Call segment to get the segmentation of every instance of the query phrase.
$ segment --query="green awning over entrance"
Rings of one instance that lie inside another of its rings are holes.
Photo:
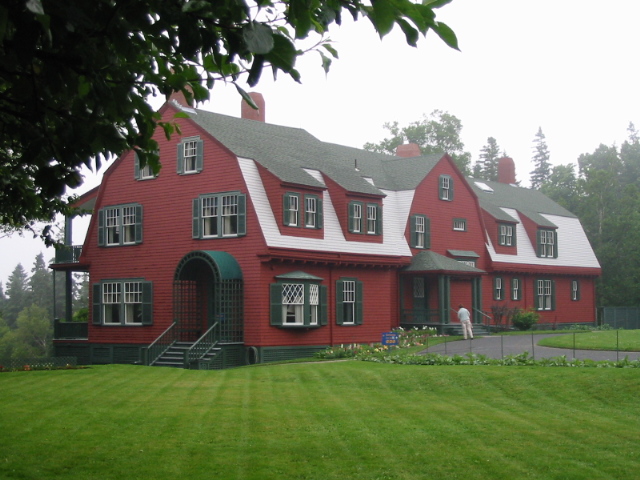
[[[180,262],[176,271],[176,279],[180,278],[180,273],[185,266],[192,261],[197,260],[203,261],[211,267],[213,272],[217,272],[219,276],[219,280],[242,280],[242,271],[240,266],[232,255],[223,251],[193,251],[184,256]]]
[[[425,251],[419,253],[413,257],[410,265],[402,270],[402,272],[425,272],[438,273],[461,274],[472,274],[479,275],[487,273],[480,269],[467,265],[456,260],[431,251]]]

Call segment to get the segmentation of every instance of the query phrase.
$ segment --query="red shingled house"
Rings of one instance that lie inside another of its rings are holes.
[[[506,182],[477,182],[462,175],[448,155],[421,156],[414,146],[403,146],[394,157],[322,142],[303,130],[265,123],[262,96],[255,95],[260,111],[245,110],[241,119],[186,107],[172,100],[159,110],[164,120],[173,120],[176,113],[185,112],[189,117],[177,119],[182,133],[167,140],[162,132],[157,133],[163,167],[158,176],[139,166],[134,152],[125,153],[109,167],[99,188],[86,196],[93,215],[81,253],[55,262],[52,269],[90,272],[90,322],[84,327],[56,321],[56,354],[76,356],[85,363],[179,364],[191,368],[217,368],[305,356],[332,344],[380,342],[382,333],[398,326],[435,326],[444,331],[456,321],[455,311],[459,302],[469,306],[476,324],[491,323],[491,306],[504,305],[538,309],[544,322],[593,322],[595,318],[594,281],[601,270],[577,217],[536,191],[514,186],[513,162],[506,159],[501,171]]]

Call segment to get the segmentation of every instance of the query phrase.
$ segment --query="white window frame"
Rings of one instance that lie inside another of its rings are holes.
[[[215,196],[206,196],[201,198],[201,218],[202,238],[213,238],[218,237],[219,199],[219,197]]]
[[[238,235],[238,194],[227,194],[221,196],[221,230],[222,237],[234,237]]]
[[[500,232],[499,245],[506,246],[513,246],[513,225],[500,225]]]
[[[512,293],[511,298],[512,300],[516,301],[520,300],[520,279],[518,278],[513,278],[511,282],[512,290],[511,295]]]
[[[142,282],[138,281],[128,281],[123,283],[124,289],[123,301],[124,307],[124,323],[128,325],[142,325],[142,310],[143,306],[142,295]]]
[[[142,180],[151,179],[155,178],[155,175],[150,165],[148,163],[144,165],[146,166],[140,168],[139,173],[139,179]]]
[[[453,230],[456,231],[466,231],[466,220],[457,218],[453,220]]]
[[[538,310],[552,310],[553,300],[552,302],[553,295],[552,280],[537,280]]]
[[[343,299],[342,303],[343,313],[343,325],[354,325],[356,320],[355,316],[356,296],[356,281],[352,280],[343,280]]]
[[[105,225],[105,245],[110,246],[120,245],[121,226],[120,207],[110,207],[105,209],[104,213]]]
[[[317,284],[309,284],[309,293],[310,315],[310,320],[309,324],[315,326],[319,324],[319,316],[320,294],[320,286]]]
[[[288,226],[297,227],[299,224],[299,195],[288,195]]]
[[[317,198],[312,196],[305,196],[305,227],[310,228],[316,228],[318,219],[317,218]]]
[[[426,221],[425,216],[419,215],[415,217],[415,235],[416,243],[415,248],[425,248],[425,235],[426,231],[425,224],[426,226]]]
[[[198,156],[197,151],[198,139],[192,140],[185,140],[182,145],[183,151],[183,173],[187,174],[190,173],[197,173],[197,158]]]
[[[377,228],[377,205],[369,204],[367,206],[367,234],[376,234]]]
[[[304,284],[284,283],[282,285],[282,323],[284,326],[295,325],[304,325]]]
[[[451,178],[448,176],[443,176],[445,175],[441,176],[441,190],[442,194],[441,199],[444,200],[450,200],[450,186]]]
[[[360,233],[362,230],[362,204],[358,203],[353,203],[353,207],[352,230],[353,233]]]
[[[495,277],[494,280],[494,300],[502,300],[504,299],[503,290],[503,281],[502,277]]]
[[[577,280],[572,280],[571,283],[571,300],[574,301],[578,301],[579,299],[579,281]]]
[[[121,325],[120,313],[121,313],[120,309],[122,293],[121,288],[121,282],[104,282],[101,287],[102,301],[102,307],[103,311],[102,313],[103,323],[106,325]]]
[[[555,254],[555,233],[553,230],[549,230],[542,229],[540,232],[540,256],[547,258],[553,258]]]

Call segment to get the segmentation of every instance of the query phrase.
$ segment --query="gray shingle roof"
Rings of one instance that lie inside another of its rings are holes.
[[[304,130],[219,114],[197,109],[195,114],[188,114],[194,121],[238,156],[255,160],[285,182],[314,187],[323,187],[320,183],[303,169],[320,170],[348,191],[376,195],[384,195],[380,189],[397,190],[413,190],[443,156],[433,155],[411,158],[401,158],[367,151],[361,149],[322,142]],[[366,178],[372,178],[373,186]]]
[[[539,214],[547,214],[575,218],[576,216],[537,190],[530,189],[497,182],[481,180],[482,182],[491,188],[494,192],[488,192],[478,187],[472,177],[467,179],[479,198],[480,206],[498,220],[514,222],[513,218],[504,212],[500,207],[514,209],[525,215],[533,221],[542,226],[555,227],[555,225]]]
[[[423,251],[413,257],[410,265],[402,270],[408,272],[412,271],[419,272],[454,272],[474,274],[482,274],[487,273],[482,270],[462,263],[454,259],[444,256],[432,251]]]

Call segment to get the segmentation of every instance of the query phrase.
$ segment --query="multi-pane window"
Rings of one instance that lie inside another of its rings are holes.
[[[282,317],[284,325],[302,325],[304,322],[303,312],[304,302],[304,284],[287,284],[282,284]]]
[[[538,232],[538,256],[541,257],[553,258],[557,258],[557,244],[556,246],[557,235],[555,230],[551,230],[540,229]]]
[[[195,173],[197,170],[197,140],[192,140],[190,141],[186,141],[182,144],[183,146],[183,173]]]
[[[345,280],[343,283],[342,310],[343,314],[343,324],[355,324],[355,310],[356,298],[355,281]]]
[[[377,234],[377,205],[367,205],[367,234]]]
[[[501,224],[499,227],[499,242],[498,240],[499,245],[508,246],[514,246],[513,225]]]
[[[554,310],[554,285],[552,280],[545,279],[536,280],[536,305],[538,310]]]
[[[202,237],[218,237],[218,232],[219,216],[218,203],[219,197],[204,197],[201,199],[202,203]]]
[[[456,218],[454,219],[453,220],[453,230],[458,231],[466,231],[466,219]]]
[[[271,311],[271,325],[282,327],[315,327],[327,324],[327,287],[320,284],[322,279],[302,272],[295,272],[291,274],[287,274],[276,277],[281,281],[270,285]]]
[[[307,196],[305,199],[305,227],[312,228],[317,228],[318,199],[315,197],[311,197]]]
[[[504,298],[503,284],[503,280],[501,277],[498,277],[494,278],[494,300],[503,300]]]
[[[521,299],[521,290],[520,279],[518,278],[513,278],[511,281],[511,299],[516,301]]]
[[[142,168],[140,165],[140,160],[136,152],[135,154],[134,161],[134,176],[136,180],[143,180],[152,179],[156,176],[148,162]]]
[[[103,314],[104,324],[120,324],[121,322],[120,312],[121,296],[121,283],[104,283],[102,293]]]
[[[103,246],[130,245],[142,242],[142,205],[124,205],[126,206],[108,207],[100,210],[98,216],[98,245]]]
[[[238,195],[222,195],[222,236],[237,236],[238,232]]]
[[[356,279],[347,278],[343,279],[339,279],[336,284],[336,322],[340,325],[359,325],[363,323],[363,314],[362,283]]]
[[[139,280],[121,280],[117,281],[109,281],[93,284],[93,323],[108,325],[148,325],[152,323],[152,289],[151,282]]]
[[[447,175],[440,175],[439,180],[439,199],[447,201],[453,201],[453,180],[451,176]]]
[[[413,248],[418,248],[422,249],[426,248],[430,248],[430,221],[425,215],[412,215],[410,219],[410,243]]]
[[[414,277],[413,280],[413,297],[416,298],[424,298],[425,296],[425,285],[424,278],[422,277]]]
[[[177,170],[179,174],[191,174],[200,172],[203,168],[203,141],[198,137],[185,138],[181,143],[178,144],[178,163]]]
[[[352,210],[351,221],[351,232],[356,233],[360,233],[362,230],[362,204],[358,203],[351,203]]]
[[[222,194],[213,194],[203,195],[193,200],[193,238],[215,238],[240,236],[246,234],[246,195],[237,193],[226,193]]]
[[[571,283],[571,299],[572,301],[576,301],[580,300],[580,285],[578,280],[572,280]]]
[[[124,324],[142,324],[142,282],[124,282],[124,297],[123,301],[124,305]]]

